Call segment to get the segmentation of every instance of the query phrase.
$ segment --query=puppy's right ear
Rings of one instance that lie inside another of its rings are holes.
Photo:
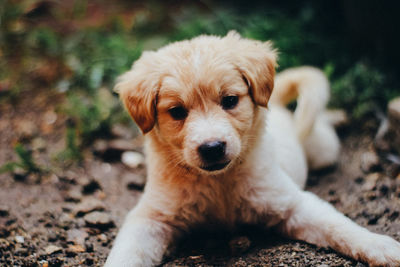
[[[272,46],[272,42],[264,42],[242,38],[236,31],[230,31],[224,39],[227,41],[227,46],[232,48],[234,61],[234,64],[242,75],[249,88],[249,92],[255,104],[265,107],[266,108],[274,86],[274,79],[277,56],[277,51]]]
[[[158,88],[158,81],[149,74],[144,73],[143,71],[139,70],[134,65],[133,69],[120,76],[114,90],[119,93],[121,99],[125,107],[133,119],[140,128],[143,133],[144,134],[152,130],[155,124],[156,118],[156,99]]]

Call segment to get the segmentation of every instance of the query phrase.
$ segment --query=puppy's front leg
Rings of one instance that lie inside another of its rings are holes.
[[[118,234],[111,251],[107,259],[105,266],[108,267],[120,267],[143,266],[153,266],[160,263],[165,252],[172,238],[173,232],[173,228],[165,223],[152,219],[138,213],[136,209],[133,209],[127,216],[123,225]]]
[[[309,192],[301,192],[299,201],[297,202],[288,219],[282,224],[284,232],[291,237],[296,239],[303,240],[316,245],[326,247],[330,247],[348,256],[361,261],[367,262],[372,266],[400,266],[400,244],[390,237],[373,233],[353,222],[335,209],[329,203],[325,202]]]

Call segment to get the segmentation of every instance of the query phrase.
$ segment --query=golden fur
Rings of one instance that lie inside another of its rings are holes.
[[[329,94],[327,80],[321,72],[313,68],[300,68],[278,75],[276,88],[269,105],[269,112],[265,112],[274,87],[276,54],[270,43],[241,38],[239,34],[231,32],[225,37],[203,36],[190,40],[174,43],[154,52],[145,52],[127,73],[121,76],[116,87],[129,113],[146,135],[145,149],[148,169],[148,178],[144,194],[136,207],[128,214],[106,262],[106,266],[150,266],[160,263],[165,252],[175,237],[200,224],[221,224],[231,227],[238,223],[253,223],[276,227],[291,238],[299,239],[321,246],[329,246],[346,255],[376,265],[396,266],[400,264],[400,245],[391,238],[371,233],[352,222],[334,209],[331,205],[302,190],[307,176],[307,160],[311,166],[320,167],[335,163],[339,148],[338,138],[328,120],[324,119],[323,113]],[[207,163],[199,151],[200,146],[217,141],[226,145],[223,151],[223,166],[210,171],[204,168]],[[298,97],[299,105],[294,116],[284,106],[292,97]],[[236,96],[238,101],[233,108],[224,108],[221,100],[230,96]],[[186,112],[181,118],[175,118],[170,111],[177,107]]]

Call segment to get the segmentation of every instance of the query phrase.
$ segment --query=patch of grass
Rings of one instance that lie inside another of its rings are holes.
[[[101,137],[105,138],[109,136],[111,127],[114,122],[123,120],[124,114],[117,98],[113,96],[109,89],[103,87],[97,90],[96,93],[89,94],[84,92],[80,92],[70,93],[65,107],[64,111],[68,116],[66,136],[66,149],[57,158],[62,161],[76,160],[80,161],[82,157],[80,153],[85,147],[89,145],[97,138]]]
[[[64,163],[64,165],[67,165],[72,162],[81,162],[83,158],[82,159],[81,149],[79,145],[78,138],[78,134],[75,132],[77,131],[75,126],[73,122],[69,121],[67,126],[66,133],[66,140],[65,149],[56,156],[56,159],[60,162]]]
[[[386,87],[384,74],[365,63],[358,62],[346,72],[346,73],[332,81],[332,105],[345,108],[355,119],[360,119],[364,116],[378,110],[384,110],[387,100],[392,94],[395,95],[395,90]]]
[[[0,167],[0,173],[14,172],[19,169],[23,171],[26,174],[34,173],[39,174],[45,171],[44,170],[44,169],[37,165],[34,161],[32,156],[32,152],[25,148],[22,144],[19,143],[15,145],[14,150],[18,158],[18,161],[15,161],[9,162]]]
[[[111,121],[110,120],[111,111],[113,107],[113,96],[105,89],[101,89],[105,96],[101,97],[102,93],[97,93],[93,96],[89,96],[82,94],[69,94],[67,106],[65,111],[76,128],[81,139],[78,143],[85,144],[90,144],[92,135],[107,134],[109,131]]]
[[[68,41],[65,45],[65,61],[68,67],[72,72],[72,76],[68,78],[69,86],[70,90],[81,90],[86,91],[95,97],[97,93],[97,89],[104,85],[112,86],[116,77],[129,68],[132,64],[139,56],[142,49],[141,45],[134,37],[124,34],[90,30],[86,32],[78,33],[66,41]]]

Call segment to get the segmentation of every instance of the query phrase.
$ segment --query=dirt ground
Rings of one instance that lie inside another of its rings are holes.
[[[84,161],[80,166],[74,165],[66,168],[54,167],[54,155],[64,147],[65,118],[55,112],[58,96],[45,97],[40,95],[33,98],[27,97],[18,102],[0,105],[0,165],[15,159],[12,146],[17,142],[24,142],[32,148],[35,160],[42,166],[48,167],[49,173],[41,177],[33,175],[26,176],[19,174],[0,174],[0,266],[103,266],[114,239],[127,211],[135,205],[142,193],[146,170],[144,166],[131,170],[118,161],[121,151],[117,148],[107,149],[114,157],[106,156],[105,151],[99,152],[94,145],[84,153]],[[362,128],[349,126],[341,130],[343,149],[338,166],[333,169],[311,174],[307,188],[329,202],[356,222],[375,232],[387,234],[400,241],[400,167],[386,159],[385,155],[374,153],[373,140],[377,127],[376,123],[368,122]],[[241,226],[234,232],[198,230],[179,242],[174,253],[165,259],[163,266],[365,266],[330,250],[283,238],[271,230],[267,231],[255,226]],[[140,142],[135,140],[131,149],[141,152]],[[105,146],[110,146],[110,140],[104,140]],[[120,139],[125,137],[115,135]]]

